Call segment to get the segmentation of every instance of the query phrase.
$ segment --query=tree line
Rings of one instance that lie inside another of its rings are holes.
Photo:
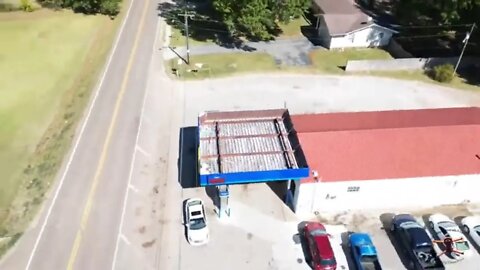
[[[119,13],[120,9],[120,4],[122,0],[37,0],[43,6],[51,8],[68,8],[74,10],[72,11],[88,14],[103,14],[111,16],[115,16]]]
[[[471,24],[475,22],[480,24],[480,0],[402,0],[397,3],[395,10],[396,17],[404,24],[438,25],[466,23]]]

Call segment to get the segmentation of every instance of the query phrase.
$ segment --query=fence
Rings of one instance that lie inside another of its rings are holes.
[[[368,71],[383,71],[406,70],[428,69],[438,65],[445,64],[450,64],[454,65],[458,62],[458,57],[437,57],[435,58],[404,58],[400,59],[380,60],[353,60],[347,61],[347,64],[345,68],[345,72]],[[459,68],[465,68],[476,64],[480,64],[480,57],[464,57],[461,62]]]

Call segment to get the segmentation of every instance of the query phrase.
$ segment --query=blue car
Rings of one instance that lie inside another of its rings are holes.
[[[379,262],[376,249],[369,235],[365,233],[353,233],[349,235],[349,243],[350,249],[352,253],[353,259],[358,270],[381,270],[382,268]]]

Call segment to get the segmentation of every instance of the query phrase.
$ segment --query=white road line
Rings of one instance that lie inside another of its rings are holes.
[[[119,229],[117,235],[117,239],[112,261],[112,265],[111,270],[115,270],[116,266],[120,240],[122,238],[123,232],[122,234],[123,229],[126,211],[129,194],[129,192],[133,177],[134,167],[136,159],[136,155],[137,151],[134,149],[130,166],[129,178],[128,179],[127,187],[125,190],[124,200],[123,203]],[[140,117],[135,143],[136,146],[138,146],[141,131],[145,112],[145,107],[147,98],[149,91],[149,85],[147,84],[146,90],[144,94]],[[157,25],[154,44],[156,42],[158,35],[158,21]],[[155,53],[155,50],[152,52]]]
[[[136,0],[131,0],[126,16],[123,21],[119,31],[116,37],[114,45],[111,51],[106,65],[98,85],[96,89],[95,94],[89,108],[86,116],[83,123],[76,141],[73,147],[72,151],[60,180],[59,184],[56,190],[52,201],[47,211],[47,213],[30,255],[25,269],[29,270],[36,253],[39,244],[42,238],[44,232],[52,211],[63,185],[71,165],[74,157],[84,133],[97,99],[102,88],[107,73],[110,67],[111,63],[119,42],[124,30],[126,23],[128,20],[133,3]]]
[[[136,150],[137,150],[145,156],[148,157],[152,156],[151,155],[138,145],[136,145]]]

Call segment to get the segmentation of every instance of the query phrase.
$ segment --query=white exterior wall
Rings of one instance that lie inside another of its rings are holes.
[[[343,36],[332,37],[328,48],[332,49],[339,48],[344,48],[363,47],[361,48],[384,46],[388,45],[393,33],[380,27],[375,25],[370,25],[372,26],[351,33]],[[381,33],[383,33],[383,37],[381,37]]]
[[[480,175],[464,175],[460,176],[431,177],[417,178],[395,179],[378,180],[334,182],[328,183],[304,183],[300,185],[296,208],[297,214],[310,214],[316,211],[322,212],[337,211],[343,211],[351,209],[369,209],[409,207],[426,207],[445,204],[456,204],[466,202],[476,202],[480,201]],[[347,192],[348,187],[359,187],[358,192]]]

